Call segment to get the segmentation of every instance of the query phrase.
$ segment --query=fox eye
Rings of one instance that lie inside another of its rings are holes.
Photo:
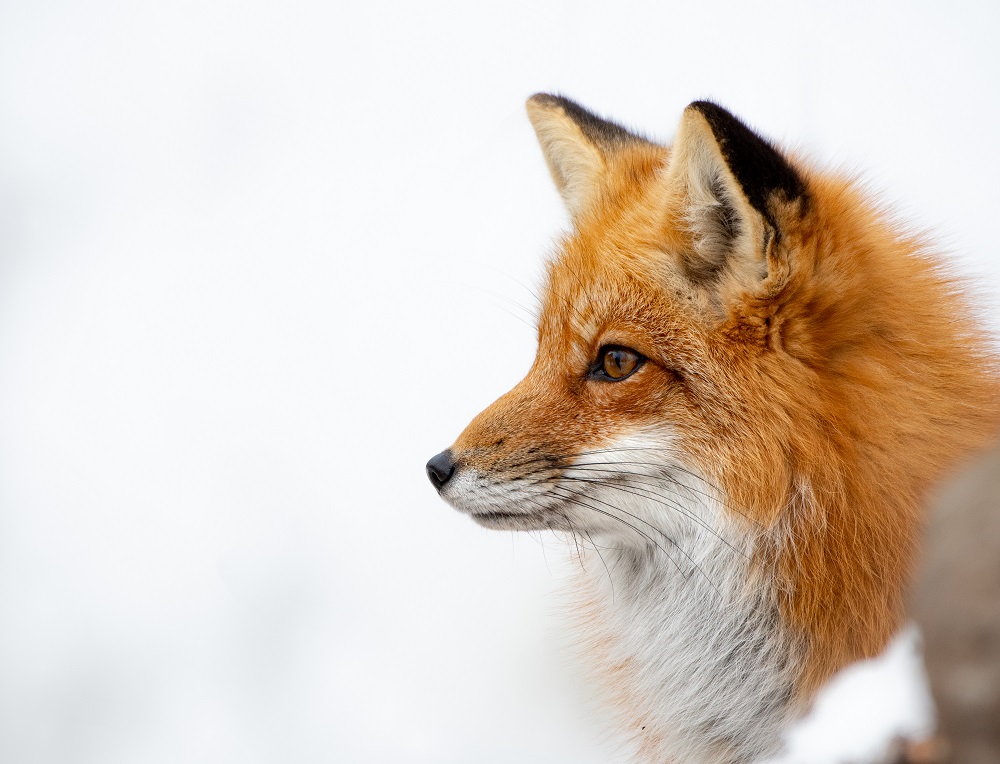
[[[598,357],[591,371],[591,376],[601,379],[613,381],[623,380],[635,372],[646,359],[635,351],[625,347],[614,345],[608,345],[601,348],[598,353]]]

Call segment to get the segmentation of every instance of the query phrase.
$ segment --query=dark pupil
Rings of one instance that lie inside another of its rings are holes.
[[[610,350],[606,356],[606,370],[609,375],[615,378],[623,376],[626,372],[627,357],[624,351],[618,350]]]

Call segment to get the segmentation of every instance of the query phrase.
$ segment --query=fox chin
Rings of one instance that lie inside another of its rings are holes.
[[[670,147],[648,140],[559,96],[537,94],[526,103],[546,164],[573,221],[546,273],[535,362],[521,382],[477,416],[450,447],[427,462],[427,476],[445,501],[484,527],[500,530],[554,530],[566,536],[581,563],[574,574],[575,618],[581,643],[624,729],[636,738],[639,761],[682,764],[748,764],[779,751],[784,730],[808,709],[819,688],[841,667],[879,654],[900,626],[922,521],[922,503],[938,482],[1000,431],[998,362],[968,300],[930,245],[893,220],[852,181],[789,156],[716,103],[697,101],[685,109]]]

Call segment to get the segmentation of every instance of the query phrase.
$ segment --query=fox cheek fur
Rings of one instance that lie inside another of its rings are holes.
[[[925,243],[897,226],[848,181],[791,160],[721,107],[703,101],[687,107],[671,147],[655,144],[560,97],[539,94],[528,100],[528,113],[554,181],[574,221],[547,273],[536,362],[524,380],[475,419],[453,446],[427,463],[428,475],[444,499],[486,527],[509,530],[551,529],[566,533],[580,562],[575,583],[580,638],[625,728],[634,734],[642,762],[751,762],[776,751],[787,725],[807,709],[819,687],[840,667],[879,653],[899,626],[925,496],[958,462],[992,438],[999,429],[997,363],[960,290]]]

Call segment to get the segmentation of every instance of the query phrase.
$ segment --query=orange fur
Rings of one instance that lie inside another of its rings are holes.
[[[669,426],[679,452],[724,494],[726,510],[755,538],[752,586],[768,580],[776,589],[781,617],[805,655],[794,693],[801,706],[836,671],[854,661],[878,654],[901,623],[903,599],[922,522],[922,503],[932,486],[997,433],[1000,414],[996,361],[958,282],[947,274],[933,248],[895,223],[848,180],[796,164],[808,200],[773,198],[768,207],[779,235],[765,241],[761,259],[728,266],[707,286],[690,277],[692,252],[696,251],[684,194],[663,179],[673,150],[642,141],[613,146],[591,170],[602,179],[576,207],[574,226],[551,265],[540,320],[537,358],[524,380],[475,419],[452,447],[458,463],[502,480],[523,474],[525,462],[541,458],[566,458],[605,445],[624,433]],[[609,344],[631,347],[649,359],[639,372],[622,384],[595,384],[583,375],[600,347]],[[608,678],[623,706],[631,707],[628,662],[614,662]],[[595,650],[611,656],[614,634],[595,637]],[[640,709],[634,708],[636,728],[645,728]],[[593,604],[582,620],[598,618]]]

